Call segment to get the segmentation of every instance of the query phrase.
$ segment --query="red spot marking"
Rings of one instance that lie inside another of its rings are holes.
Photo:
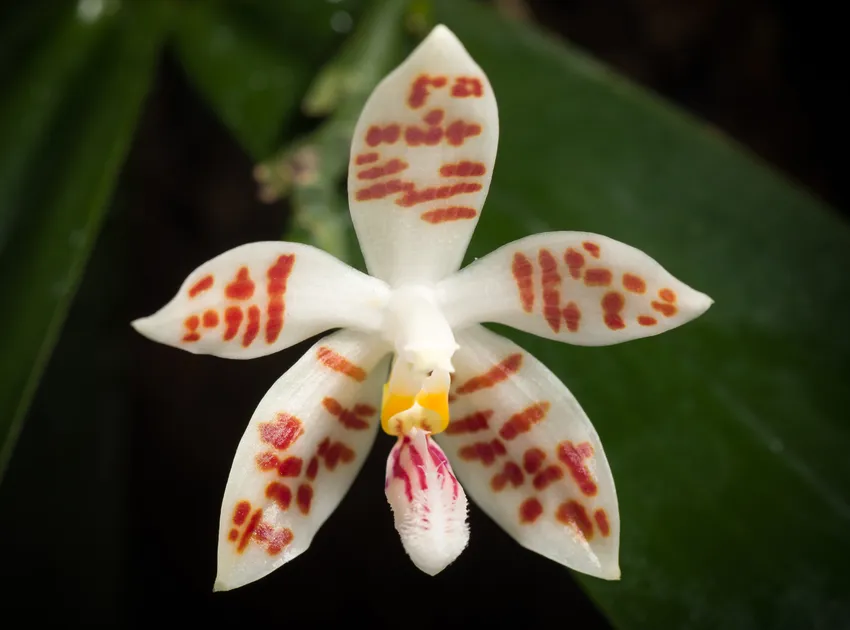
[[[595,510],[594,514],[594,518],[596,522],[598,528],[603,536],[605,537],[609,536],[610,532],[610,526],[608,521],[607,514],[604,509],[599,509]]]
[[[393,144],[400,138],[401,129],[398,124],[391,124],[383,127],[372,125],[367,131],[366,138],[366,142],[369,146],[374,147],[382,143]]]
[[[473,461],[480,460],[484,466],[488,466],[492,464],[498,456],[506,453],[504,446],[497,438],[489,442],[479,442],[464,446],[459,451],[459,456],[466,461]]]
[[[628,291],[639,294],[644,294],[646,290],[646,283],[641,277],[627,273],[623,275],[622,280],[623,287]]]
[[[265,329],[265,337],[268,344],[274,343],[278,338],[284,324],[285,305],[284,296],[286,291],[288,279],[292,272],[295,260],[295,254],[280,255],[277,260],[267,271],[267,291],[269,298],[267,309],[268,318]]]
[[[498,492],[504,489],[509,482],[514,488],[519,487],[524,482],[524,476],[522,470],[516,463],[510,461],[505,463],[502,472],[495,474],[491,481],[491,486],[494,491]]]
[[[571,332],[577,332],[579,328],[581,316],[580,310],[575,302],[569,302],[563,310],[563,315],[567,328]]]
[[[253,305],[248,308],[248,314],[247,323],[242,342],[243,347],[249,347],[256,338],[259,333],[260,327],[260,310],[258,306]]]
[[[341,373],[359,382],[363,382],[367,375],[366,371],[349,361],[344,357],[328,347],[323,346],[318,349],[317,353],[317,357],[320,362],[331,370]]]
[[[586,241],[582,243],[583,248],[593,257],[598,259],[600,256],[600,248],[597,244],[590,242]]]
[[[296,477],[300,475],[302,470],[303,460],[299,457],[291,456],[280,462],[278,469],[278,474],[282,477]]]
[[[225,309],[224,318],[226,329],[223,338],[226,342],[234,339],[238,332],[242,322],[243,316],[243,312],[241,308],[237,306],[232,306]]]
[[[240,552],[244,551],[251,537],[258,525],[262,514],[262,510],[256,510],[251,516],[250,520],[247,525],[242,534],[241,540],[239,542],[237,550]]]
[[[584,460],[592,456],[593,452],[592,446],[588,442],[584,442],[576,446],[570,441],[560,442],[556,451],[560,460],[566,465],[572,477],[579,487],[583,494],[587,496],[596,496],[598,488],[588,469],[584,464]]]
[[[319,463],[318,457],[314,457],[311,458],[306,470],[306,477],[311,481],[315,479],[317,475],[318,471]]]
[[[270,444],[279,450],[283,451],[289,448],[304,432],[301,421],[296,417],[286,413],[278,413],[274,421],[259,424],[260,437],[263,442]]]
[[[428,87],[441,88],[447,84],[447,77],[441,76],[432,77],[423,74],[416,78],[412,84],[408,99],[408,104],[411,108],[416,109],[424,106],[430,93]]]
[[[669,303],[675,303],[677,298],[677,297],[674,291],[668,288],[664,288],[659,290],[658,294],[661,299],[662,300]]]
[[[533,279],[534,269],[530,259],[522,253],[518,252],[514,254],[512,266],[512,273],[518,289],[523,309],[526,313],[532,313],[534,304],[534,288]]]
[[[457,120],[449,125],[445,131],[445,136],[448,143],[453,146],[461,146],[465,141],[468,138],[480,135],[482,131],[482,127],[477,124],[468,124],[461,120]]]
[[[241,501],[236,505],[233,516],[232,521],[234,525],[241,526],[245,521],[250,511],[251,507],[250,503],[247,501]]]
[[[184,325],[188,332],[184,335],[183,340],[185,342],[194,342],[199,341],[201,337],[197,330],[200,325],[200,319],[197,315],[193,315],[184,320]]]
[[[411,207],[421,203],[425,203],[439,199],[446,199],[457,195],[473,193],[483,190],[481,184],[477,183],[460,182],[452,185],[448,185],[429,187],[419,190],[414,187],[406,191],[404,195],[394,203],[400,206],[405,207]]]
[[[672,304],[654,301],[651,304],[652,308],[662,314],[666,317],[670,317],[674,316],[677,312],[677,307]]]
[[[287,528],[275,528],[267,522],[261,522],[256,529],[253,538],[260,544],[265,547],[268,555],[277,555],[287,546],[291,543],[294,538],[293,532]]]
[[[320,445],[320,456],[323,456],[327,469],[333,471],[340,461],[344,463],[349,463],[354,460],[355,455],[354,451],[346,445],[341,442],[334,442],[327,445],[322,453],[322,445]]]
[[[345,428],[356,430],[362,430],[369,427],[369,423],[360,416],[371,416],[377,411],[369,405],[357,405],[353,410],[349,410],[343,407],[336,399],[329,397],[325,397],[321,403],[330,414],[338,418]]]
[[[283,483],[273,482],[266,487],[265,494],[266,497],[273,500],[281,510],[287,510],[290,506],[292,498],[292,493],[289,487]]]
[[[552,483],[563,478],[564,476],[564,472],[560,466],[550,465],[536,475],[533,480],[533,484],[536,489],[541,491],[548,487]]]
[[[361,201],[366,201],[376,199],[382,199],[390,195],[413,190],[415,186],[411,183],[403,181],[399,179],[395,179],[384,182],[379,182],[358,190],[356,193],[356,200]]]
[[[376,166],[357,172],[357,178],[363,180],[376,179],[400,173],[409,167],[408,163],[400,159],[394,158],[382,166]]]
[[[481,97],[483,94],[483,89],[481,81],[477,78],[465,77],[457,77],[451,91],[451,95],[456,98],[477,97]]]
[[[625,306],[625,299],[622,293],[616,292],[608,292],[603,297],[601,303],[604,321],[608,328],[612,330],[619,330],[625,327],[625,323],[620,314]]]
[[[522,355],[518,352],[505,358],[485,373],[481,375],[473,377],[460,386],[456,390],[458,394],[468,394],[479,390],[493,387],[499,383],[506,380],[520,369],[522,361]]]
[[[432,210],[424,212],[421,216],[423,220],[432,224],[437,224],[441,223],[467,219],[472,219],[477,216],[477,212],[474,208],[466,207],[453,206],[445,208]]]
[[[212,287],[214,283],[214,279],[212,275],[207,275],[202,278],[198,281],[189,289],[188,293],[190,298],[193,298]]]
[[[375,152],[366,153],[357,155],[355,161],[356,165],[362,165],[376,162],[379,158],[379,154]]]
[[[522,433],[528,432],[537,423],[544,419],[550,407],[549,401],[541,401],[533,404],[520,412],[516,413],[508,419],[499,431],[500,436],[506,440],[512,440]]]
[[[225,287],[225,296],[231,299],[242,300],[248,300],[254,295],[255,285],[250,277],[248,267],[240,267],[234,280]]]
[[[657,324],[656,318],[649,316],[642,315],[637,318],[638,323],[643,326],[652,326]]]
[[[435,146],[439,144],[443,137],[443,131],[442,127],[429,127],[425,129],[413,126],[408,126],[405,130],[405,143],[412,147],[421,146],[419,145]]]
[[[297,488],[296,500],[299,508],[302,514],[306,515],[309,513],[313,496],[313,490],[311,485],[307,484],[302,484]]]
[[[213,328],[219,325],[219,316],[217,311],[213,310],[206,310],[203,315],[203,323],[204,327],[209,328]]]
[[[593,525],[583,505],[577,501],[571,500],[560,505],[557,510],[556,514],[556,518],[563,523],[575,527],[583,536],[588,541],[592,539],[593,535]]]
[[[568,248],[564,255],[564,259],[569,269],[571,277],[578,280],[582,274],[582,267],[584,266],[585,262],[584,256],[579,252],[572,248]]]
[[[317,449],[317,456],[323,457],[327,452],[330,446],[330,438],[325,438],[319,445]]]
[[[280,463],[278,458],[273,452],[265,452],[257,455],[256,460],[258,466],[261,470],[266,471],[276,469]]]
[[[231,529],[229,532],[228,536],[229,540],[234,542],[238,539],[239,535],[239,531],[235,529]]]
[[[446,435],[457,435],[467,433],[472,433],[483,430],[489,429],[489,420],[492,416],[494,412],[490,409],[482,411],[478,411],[457,420],[452,420],[445,430]]]
[[[540,502],[537,498],[533,497],[528,499],[527,499],[521,504],[519,509],[520,519],[521,523],[532,523],[543,513],[543,508]]]
[[[612,273],[610,270],[602,268],[589,268],[585,271],[584,280],[586,286],[610,286],[612,279]]]
[[[530,448],[524,453],[523,460],[523,467],[527,473],[532,474],[537,473],[546,457],[545,452],[539,448]]]
[[[440,124],[443,120],[445,113],[445,111],[441,109],[434,109],[427,113],[423,118],[424,122],[429,125],[435,126]]]
[[[440,175],[444,177],[458,177],[483,176],[486,172],[486,167],[483,163],[479,162],[462,161],[457,163],[447,163],[442,165],[440,169]]]
[[[544,248],[539,251],[538,262],[541,268],[541,276],[543,299],[543,314],[549,326],[555,333],[559,332],[561,324],[560,293],[561,276],[558,272],[558,262],[549,250]]]

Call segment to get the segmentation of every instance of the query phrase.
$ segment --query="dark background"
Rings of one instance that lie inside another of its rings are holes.
[[[230,593],[212,594],[220,501],[235,448],[254,407],[271,384],[306,347],[306,343],[274,356],[247,362],[198,357],[149,342],[129,329],[128,321],[158,309],[196,265],[237,244],[280,236],[286,225],[286,204],[266,205],[257,202],[251,162],[194,91],[170,53],[164,57],[102,235],[0,491],[0,589],[6,621],[17,618],[57,625],[140,625],[193,622],[204,626],[289,625],[459,626],[476,623],[538,627],[544,624],[580,625],[585,630],[608,627],[566,569],[520,548],[474,506],[471,510],[472,543],[459,560],[436,579],[421,574],[403,554],[382,489],[384,460],[392,441],[383,434],[353,488],[304,555],[263,580]],[[494,3],[524,19],[535,19],[697,116],[710,121],[844,213],[850,204],[843,169],[846,162],[848,94],[843,54],[843,22],[828,12],[828,3],[755,0],[536,0]]]

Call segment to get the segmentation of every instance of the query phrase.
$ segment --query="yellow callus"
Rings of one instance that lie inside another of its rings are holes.
[[[390,435],[397,435],[406,433],[414,426],[434,434],[444,431],[449,423],[448,391],[443,390],[433,391],[420,390],[416,395],[400,394],[389,390],[389,384],[384,384],[381,414],[381,422],[383,430]]]

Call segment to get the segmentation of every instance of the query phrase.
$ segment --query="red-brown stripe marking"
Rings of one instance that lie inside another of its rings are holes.
[[[556,517],[562,523],[573,526],[584,536],[585,540],[590,541],[593,537],[593,525],[583,505],[577,501],[571,500],[560,505],[557,510]]]
[[[502,427],[499,432],[500,436],[506,440],[512,440],[520,434],[530,431],[533,426],[543,420],[550,407],[549,401],[540,401],[511,416]]]
[[[541,268],[541,277],[543,301],[543,314],[550,328],[556,333],[560,332],[562,314],[560,307],[560,289],[561,277],[558,271],[558,262],[549,250],[544,248],[539,251],[538,262]]]
[[[534,269],[530,259],[521,252],[514,253],[512,268],[512,273],[516,283],[523,309],[527,314],[533,311],[535,295],[533,279]]]
[[[214,279],[212,275],[207,275],[202,278],[198,281],[189,289],[188,293],[190,298],[193,298],[212,287],[214,283]]]
[[[489,420],[494,412],[490,409],[478,411],[459,419],[452,420],[445,430],[446,435],[457,435],[485,430],[489,429]]]
[[[248,308],[247,319],[247,323],[242,342],[243,347],[249,347],[256,338],[260,330],[260,317],[261,313],[259,307],[255,305],[253,305]]]
[[[367,376],[367,372],[327,346],[321,346],[317,352],[317,359],[324,365],[332,370],[343,374],[359,382],[363,382]]]
[[[241,267],[237,272],[236,277],[225,288],[225,296],[231,299],[242,300],[250,299],[254,295],[255,285],[251,278],[247,267]]]
[[[421,219],[432,224],[436,224],[460,220],[474,219],[477,215],[475,208],[455,206],[445,208],[432,210],[424,212],[421,216]]]
[[[284,324],[285,306],[284,298],[287,287],[287,283],[293,269],[295,261],[295,254],[280,255],[276,262],[268,269],[267,276],[268,280],[267,289],[269,300],[267,310],[268,318],[265,329],[265,339],[268,344],[274,343],[278,338]]]
[[[584,463],[584,460],[592,456],[593,452],[592,446],[587,442],[580,443],[576,446],[570,441],[565,441],[558,445],[557,453],[559,458],[567,467],[572,477],[579,487],[582,493],[588,496],[595,496],[598,491],[597,485],[591,476],[590,472]]]
[[[499,383],[506,380],[520,369],[522,362],[522,354],[516,353],[507,357],[500,362],[485,373],[481,375],[473,377],[460,386],[456,390],[458,394],[468,394],[479,390],[493,387]]]
[[[572,248],[568,248],[564,255],[564,259],[569,269],[571,277],[575,279],[581,278],[582,272],[582,267],[584,266],[585,262],[584,256],[579,252]]]

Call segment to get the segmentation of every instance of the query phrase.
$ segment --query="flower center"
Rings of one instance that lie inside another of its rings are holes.
[[[382,429],[390,435],[406,435],[415,427],[434,434],[443,431],[449,424],[448,392],[450,383],[449,372],[438,368],[433,370],[428,374],[414,370],[410,364],[396,357],[388,382],[384,386],[381,414]]]
[[[448,392],[450,384],[450,374],[454,370],[450,359],[458,348],[449,325],[436,303],[432,291],[427,287],[411,285],[396,288],[387,306],[384,324],[384,336],[395,348],[395,358],[389,379],[384,388],[381,416],[383,430],[392,435],[405,435],[414,427],[434,433],[442,432],[449,424]]]

